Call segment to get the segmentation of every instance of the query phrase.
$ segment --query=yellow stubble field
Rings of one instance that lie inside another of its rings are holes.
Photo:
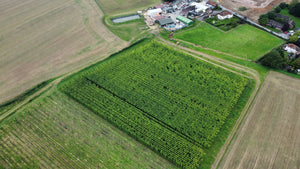
[[[0,96],[0,104],[15,97],[26,90],[43,81],[57,76],[83,67],[100,60],[117,51],[125,47],[127,44],[108,30],[108,29],[103,23],[102,18],[104,14],[99,8],[94,0],[2,0],[0,3]]]
[[[249,168],[254,169],[266,168],[295,169],[300,168],[300,108],[299,104],[300,94],[300,79],[293,78],[280,73],[270,72],[249,111],[236,134],[236,135],[224,156],[218,168],[226,168],[245,169]]]

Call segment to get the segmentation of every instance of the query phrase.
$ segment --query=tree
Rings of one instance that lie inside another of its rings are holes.
[[[273,12],[268,12],[267,15],[268,18],[271,19],[275,19],[276,17],[275,13]]]
[[[281,9],[280,6],[277,6],[274,11],[277,13],[280,13]]]
[[[284,67],[282,66],[286,64],[286,59],[283,58],[278,51],[274,50],[272,50],[272,51],[264,56],[262,57],[264,58],[260,59],[261,64],[272,68],[281,69]]]
[[[300,32],[298,32],[300,31],[296,32],[292,35],[294,36],[290,36],[289,41],[291,43],[296,43],[298,40],[298,36],[300,36]]]
[[[298,2],[298,0],[292,0],[292,1],[289,5],[288,7],[289,9],[290,10],[295,7],[295,6]]]
[[[259,24],[265,26],[268,22],[269,20],[267,16],[265,15],[261,15],[258,21],[259,21]]]
[[[289,30],[289,24],[287,23],[285,23],[282,28],[281,30],[284,32]]]
[[[298,39],[298,38],[299,37],[294,35],[290,37],[289,40],[290,43],[296,43]]]
[[[284,2],[280,3],[279,7],[282,9],[284,9],[289,6],[289,5]]]
[[[292,15],[296,16],[300,16],[300,2],[299,4],[298,0],[294,0],[290,3],[289,8],[289,13]]]
[[[300,69],[300,58],[297,58],[296,60],[291,63],[291,65],[292,65],[294,69]]]
[[[294,7],[290,9],[289,13],[297,17],[300,17],[300,3],[297,3]]]

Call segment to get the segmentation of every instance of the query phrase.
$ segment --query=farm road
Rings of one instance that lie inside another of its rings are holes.
[[[244,118],[254,99],[257,94],[259,89],[261,85],[261,82],[259,74],[256,70],[237,64],[223,59],[197,51],[193,50],[192,49],[177,45],[158,36],[159,39],[170,46],[180,49],[184,52],[198,59],[199,59],[203,60],[207,62],[208,61],[196,55],[200,55],[207,59],[212,60],[221,64],[232,67],[233,68],[239,70],[241,70],[250,74],[256,82],[256,85],[253,92],[252,93],[241,114],[229,135],[217,156],[214,163],[211,168],[214,169],[218,167],[218,165],[222,159],[226,151],[237,131],[241,123]],[[213,64],[220,67],[221,66],[214,63],[211,64]],[[237,73],[235,71],[229,70],[235,73]]]

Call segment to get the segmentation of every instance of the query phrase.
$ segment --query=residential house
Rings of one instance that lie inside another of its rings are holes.
[[[152,9],[147,11],[147,14],[152,17],[160,14],[161,12],[162,14],[162,9],[160,8],[156,8],[158,9]]]
[[[220,20],[229,19],[233,17],[233,14],[231,12],[224,10],[226,11],[223,11],[217,15],[218,19]]]
[[[270,27],[274,28],[281,31],[281,30],[283,26],[284,25],[278,22],[273,20],[269,20],[267,24],[266,25]]]
[[[285,45],[284,44],[283,49],[289,53],[294,53],[295,54],[299,52],[300,52],[300,49],[297,45],[290,43]]]
[[[281,19],[285,21],[285,22],[289,24],[289,28],[292,29],[294,28],[295,24],[296,23],[292,20],[291,19],[290,17],[276,13],[275,14],[276,17]]]
[[[193,2],[189,5],[194,6],[195,6],[196,10],[195,8],[195,12],[197,12],[197,13],[201,11],[204,12],[209,8],[206,4],[204,0],[203,2],[197,3],[198,2]]]
[[[215,3],[211,1],[209,1],[208,0],[207,5],[211,7],[211,9],[213,9],[217,7],[218,5]]]

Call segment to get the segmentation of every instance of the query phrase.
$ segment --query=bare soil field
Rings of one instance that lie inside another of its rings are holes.
[[[236,11],[241,14],[248,17],[251,20],[255,22],[259,22],[258,21],[259,16],[268,12],[274,7],[278,5],[283,2],[289,3],[292,1],[290,0],[219,0],[220,4],[232,10]],[[243,11],[238,11],[239,6],[240,7],[246,7],[248,10],[241,12]]]
[[[161,0],[96,0],[101,6],[105,13],[111,15],[115,14],[131,12],[135,12],[138,10],[142,10],[146,8],[153,6],[151,5],[156,5],[161,3]]]
[[[16,96],[44,80],[54,77],[85,66],[99,60],[120,49],[124,48],[127,44],[112,33],[105,26],[102,21],[103,13],[99,8],[94,0],[42,0],[2,0],[0,3],[0,81],[0,104]]]
[[[236,135],[224,156],[220,164],[219,168],[251,169],[258,168],[296,169],[300,168],[300,116],[300,107],[298,103],[300,96],[300,80],[275,72],[270,72],[257,96],[249,110],[249,111],[236,134]]]

